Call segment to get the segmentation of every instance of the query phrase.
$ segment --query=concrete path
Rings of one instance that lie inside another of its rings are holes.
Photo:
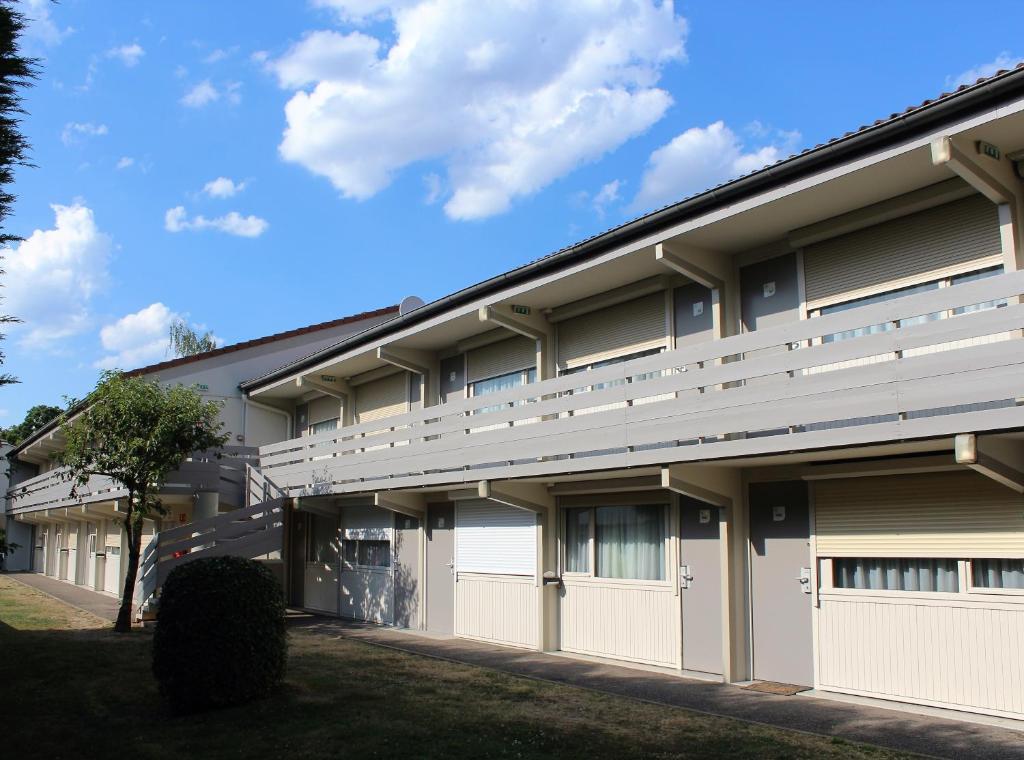
[[[674,675],[561,656],[495,646],[462,639],[426,635],[307,615],[290,616],[289,626],[329,636],[339,636],[409,652],[482,667],[513,674],[781,728],[841,738],[934,757],[959,758],[1024,758],[1024,731],[802,696],[782,696],[755,692],[735,686],[689,679]]]
[[[119,602],[116,598],[76,585],[37,573],[7,573],[6,577],[36,589],[72,606],[89,612],[103,619],[116,621]]]

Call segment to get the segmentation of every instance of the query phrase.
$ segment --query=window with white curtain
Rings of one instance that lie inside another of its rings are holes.
[[[309,434],[312,435],[336,430],[338,428],[339,418],[333,418],[314,423],[309,426]]]
[[[665,559],[666,517],[667,505],[639,505],[635,506],[605,506],[593,508],[573,508],[565,510],[565,571],[569,573],[582,573],[601,578],[639,580],[664,580],[666,576]]]
[[[319,514],[310,514],[307,532],[307,550],[306,561],[311,563],[330,564],[336,561],[336,548],[331,546],[338,537],[338,529],[337,520]]]
[[[972,586],[977,588],[992,589],[1015,589],[1024,590],[1024,559],[976,559],[971,561],[971,572]]]
[[[509,390],[536,381],[536,368],[528,368],[492,378],[477,381],[470,384],[470,392],[472,397],[484,396]],[[488,411],[493,411],[501,407],[495,406],[478,410],[474,413],[482,413]]]
[[[958,592],[959,585],[958,561],[954,559],[936,558],[834,558],[832,562],[833,568],[833,587],[841,589],[855,589],[922,592]]]

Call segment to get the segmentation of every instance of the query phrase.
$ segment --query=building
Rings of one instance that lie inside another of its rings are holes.
[[[195,387],[204,398],[223,402],[221,418],[230,437],[222,459],[198,452],[168,477],[160,496],[170,512],[162,521],[146,521],[147,536],[176,525],[189,524],[244,505],[246,468],[256,462],[257,446],[285,437],[292,426],[290,414],[243,397],[238,383],[256,373],[269,371],[397,316],[398,307],[390,307],[227,346],[195,356],[179,358],[134,370],[130,374],[155,378],[166,383]],[[120,561],[127,553],[118,503],[126,494],[107,478],[95,477],[73,497],[71,484],[52,456],[61,449],[64,441],[56,420],[7,452],[11,475],[6,514],[9,539],[22,546],[7,559],[7,569],[40,572],[105,593],[119,595],[123,587],[125,566]]]
[[[314,611],[513,646],[644,664],[721,681],[767,680],[836,692],[1024,719],[1024,305],[1024,182],[1024,67],[980,81],[389,320],[240,383],[245,400],[291,421],[288,434],[261,443],[245,509],[215,518],[199,540],[189,526],[159,534],[152,562],[159,569],[214,551],[228,554],[242,524],[279,528],[282,572],[289,604]]]

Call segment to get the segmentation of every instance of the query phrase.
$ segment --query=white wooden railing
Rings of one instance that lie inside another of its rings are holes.
[[[281,551],[284,526],[284,499],[277,498],[193,522],[182,526],[159,532],[144,549],[140,563],[137,599],[140,603],[150,598],[163,583],[171,570],[180,565],[202,557],[231,556],[254,558]]]
[[[256,447],[223,447],[219,459],[214,452],[198,452],[188,457],[179,468],[168,475],[160,493],[193,493],[200,490],[218,491],[229,504],[240,505],[245,486],[245,470],[256,458]],[[21,482],[9,490],[9,509],[13,512],[65,507],[111,500],[126,497],[126,490],[107,476],[92,476],[86,485],[76,487],[72,496],[73,483],[66,468],[61,467]]]
[[[365,491],[743,456],[943,435],[959,432],[1024,427],[1024,410],[1014,400],[1024,396],[1024,309],[1015,298],[1024,292],[1024,272],[1017,272],[735,336],[586,372],[547,380],[479,398],[471,398],[317,435],[264,446],[260,450],[261,471],[291,496]],[[890,330],[830,343],[825,336],[886,323]],[[954,309],[996,301],[1004,305],[953,316]],[[948,317],[917,324],[901,325],[916,316],[937,315]],[[599,383],[612,386],[584,392]]]

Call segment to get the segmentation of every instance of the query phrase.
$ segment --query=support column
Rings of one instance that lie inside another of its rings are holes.
[[[94,590],[99,591],[103,591],[105,586],[106,564],[106,543],[109,520],[101,519],[97,521],[97,535],[96,554],[94,560]]]
[[[201,492],[195,495],[192,521],[214,517],[219,513],[219,492]]]

